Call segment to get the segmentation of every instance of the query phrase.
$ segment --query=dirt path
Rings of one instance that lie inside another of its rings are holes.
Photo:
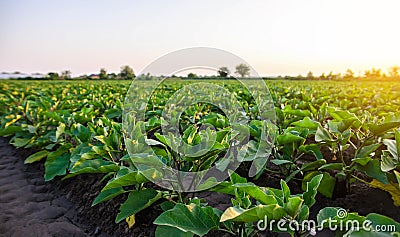
[[[23,160],[14,148],[8,144],[6,139],[0,137],[0,236],[38,236],[42,237],[49,236],[86,236],[85,229],[77,223],[77,213],[73,204],[60,195],[56,194],[50,184],[45,183],[41,171],[23,164]]]

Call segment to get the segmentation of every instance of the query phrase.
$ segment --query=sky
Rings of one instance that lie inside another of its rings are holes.
[[[122,65],[130,65],[137,73],[157,58],[173,51],[191,47],[211,47],[228,51],[244,59],[261,75],[268,76],[305,74],[310,71],[317,75],[331,71],[338,73],[350,68],[357,74],[373,67],[385,69],[395,65],[400,65],[400,0],[255,0],[244,1],[230,0],[181,1],[87,0],[1,0],[0,5],[0,71],[12,72],[17,71],[30,73],[69,70],[75,75],[98,73],[101,67],[110,72],[118,72]]]

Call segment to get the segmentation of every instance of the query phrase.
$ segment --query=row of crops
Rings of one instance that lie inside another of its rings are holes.
[[[213,231],[239,236],[254,236],[260,229],[256,223],[267,218],[273,232],[283,232],[277,221],[282,220],[285,231],[293,236],[315,235],[316,230],[328,228],[327,219],[337,220],[334,225],[350,220],[361,224],[367,220],[370,224],[369,228],[359,230],[341,229],[336,230],[338,237],[350,232],[352,236],[392,236],[393,232],[400,232],[400,224],[389,217],[374,213],[363,216],[356,213],[348,213],[345,217],[337,215],[341,207],[328,207],[321,210],[317,216],[317,226],[307,226],[295,229],[287,227],[293,222],[301,223],[309,219],[310,209],[315,203],[317,192],[329,198],[348,195],[356,181],[389,192],[396,207],[400,204],[400,82],[349,82],[267,81],[275,108],[275,115],[273,141],[268,143],[271,155],[263,157],[263,164],[254,177],[243,177],[231,170],[228,179],[203,191],[221,193],[231,195],[231,206],[224,211],[208,205],[206,201],[197,197],[200,191],[187,193],[166,189],[154,185],[151,181],[163,179],[162,171],[152,168],[139,170],[136,164],[143,155],[142,143],[146,143],[155,152],[148,162],[158,162],[183,171],[202,171],[214,166],[224,166],[220,160],[229,150],[230,142],[236,135],[227,117],[214,105],[203,103],[191,104],[179,117],[179,128],[182,141],[189,146],[199,145],[204,137],[214,136],[213,144],[207,152],[196,156],[180,155],[173,149],[177,144],[173,135],[163,133],[162,128],[165,123],[162,114],[168,98],[191,81],[168,81],[158,88],[148,101],[144,122],[134,124],[126,140],[122,122],[125,96],[129,88],[129,82],[114,81],[90,82],[70,81],[66,82],[4,81],[0,82],[0,135],[8,137],[11,144],[18,148],[33,149],[37,151],[25,160],[26,164],[42,161],[45,167],[44,180],[49,181],[59,176],[64,180],[82,174],[102,174],[107,183],[94,201],[93,205],[108,201],[122,194],[128,194],[116,217],[116,222],[126,221],[131,228],[135,223],[135,214],[153,205],[159,205],[163,211],[155,220],[156,236],[203,236]],[[250,135],[246,145],[249,153],[260,148],[263,143],[262,132],[266,125],[265,121],[258,119],[257,108],[250,93],[235,81],[207,81],[222,85],[230,91],[240,103],[249,122],[245,127]],[[253,181],[271,172],[282,178],[279,189],[255,185]],[[246,156],[239,169],[247,171],[256,156]],[[291,181],[298,183],[303,188],[303,193],[292,193],[288,185]],[[391,231],[373,232],[382,224],[395,226]],[[200,128],[205,124],[213,126],[214,130]]]

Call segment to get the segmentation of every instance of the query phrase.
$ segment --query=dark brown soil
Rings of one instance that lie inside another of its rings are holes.
[[[92,207],[91,204],[107,181],[100,182],[102,175],[82,175],[62,181],[57,179],[48,183],[44,183],[43,176],[44,172],[43,163],[24,165],[23,160],[29,155],[29,151],[23,150],[15,150],[4,137],[0,139],[0,236],[154,236],[155,227],[152,223],[161,212],[159,205],[155,205],[136,215],[136,224],[130,230],[125,222],[117,224],[114,221],[120,206],[128,196],[122,195],[110,201]],[[315,218],[319,210],[327,206],[338,206],[363,215],[373,212],[388,216],[400,222],[400,208],[394,206],[389,194],[381,190],[370,188],[364,184],[356,183],[353,187],[353,193],[341,198],[331,199],[318,195],[316,204],[311,208],[311,217]],[[226,195],[210,193],[202,193],[200,196],[206,199],[210,205],[223,210],[230,205],[230,197]],[[279,187],[279,177],[272,175],[265,175],[255,182],[260,186]],[[293,193],[299,193],[302,187],[292,181],[289,185]],[[224,236],[220,233],[210,233],[209,236]],[[321,233],[316,236],[333,236],[329,233]],[[267,235],[271,236],[284,236],[282,235]]]

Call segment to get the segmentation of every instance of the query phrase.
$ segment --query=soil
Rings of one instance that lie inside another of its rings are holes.
[[[118,213],[119,207],[128,196],[122,195],[110,201],[92,207],[91,204],[107,181],[101,181],[102,175],[81,175],[65,180],[56,179],[50,182],[45,183],[43,178],[44,170],[43,162],[24,166],[23,160],[30,155],[33,151],[16,149],[9,145],[7,139],[0,138],[0,236],[99,236],[103,237],[112,236],[154,236],[155,227],[152,223],[162,211],[159,205],[154,205],[136,215],[136,223],[130,230],[125,222],[115,224],[115,217]],[[316,204],[311,208],[310,213],[311,218],[315,218],[319,210],[327,206],[336,206],[364,215],[373,212],[389,216],[400,223],[400,208],[394,206],[389,194],[378,189],[371,188],[360,182],[353,185],[353,193],[340,198],[330,199],[318,194]],[[230,197],[226,195],[205,192],[200,195],[212,206],[223,210],[230,205]],[[254,182],[261,186],[279,187],[279,177],[266,174]],[[301,188],[296,182],[290,182],[289,185],[293,193],[301,193]],[[317,233],[317,236],[333,236],[330,232]],[[261,232],[260,236],[285,236],[280,234],[273,235]],[[208,236],[222,236],[222,234],[212,232]]]

